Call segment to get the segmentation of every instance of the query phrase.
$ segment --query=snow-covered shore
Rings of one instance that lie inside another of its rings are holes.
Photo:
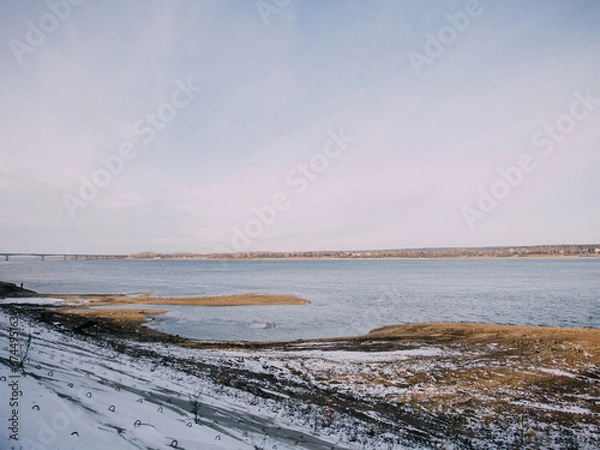
[[[243,391],[225,390],[207,379],[182,373],[175,369],[160,365],[152,358],[131,356],[72,337],[68,337],[23,318],[19,325],[22,342],[31,331],[33,338],[24,374],[19,374],[18,421],[18,441],[10,441],[11,432],[6,425],[0,429],[1,448],[48,449],[165,448],[210,449],[298,448],[298,442],[305,448],[329,448],[339,441],[339,437],[322,435],[295,423],[292,419],[278,416],[277,402],[260,399]],[[0,372],[0,418],[3,425],[9,423],[12,408],[7,404],[11,394],[11,371],[3,357]],[[9,315],[0,312],[0,340],[5,353],[8,345]],[[194,398],[200,402],[197,421],[191,411]],[[334,448],[359,448],[339,443]]]
[[[351,449],[502,448],[595,449],[600,445],[600,388],[596,349],[573,344],[556,344],[545,357],[544,342],[534,340],[531,348],[485,344],[467,345],[395,341],[299,342],[265,348],[226,347],[191,348],[166,342],[140,342],[107,334],[88,335],[84,332],[74,332],[61,322],[45,323],[26,312],[45,307],[21,305],[0,309],[0,346],[4,353],[0,361],[0,448],[47,449],[163,448],[208,449]],[[22,372],[12,374],[9,357],[11,332],[16,330],[23,345],[31,333],[32,344]],[[15,418],[19,441],[12,440],[9,425]],[[18,402],[16,415],[9,406],[11,399]],[[18,384],[16,399],[13,394],[15,379]]]

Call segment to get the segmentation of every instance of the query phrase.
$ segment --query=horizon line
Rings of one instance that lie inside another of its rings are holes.
[[[543,244],[519,245],[496,245],[474,246],[451,246],[429,247],[408,247],[369,249],[352,249],[288,250],[250,250],[230,252],[204,252],[182,251],[161,251],[145,250],[141,251],[124,253],[116,252],[71,252],[51,251],[47,252],[33,251],[18,251],[6,252],[0,251],[0,255],[17,256],[131,256],[146,253],[152,253],[158,255],[183,254],[196,255],[210,255],[221,254],[225,255],[236,254],[261,253],[279,254],[284,253],[303,253],[326,252],[379,252],[402,251],[414,251],[457,250],[461,249],[466,250],[479,250],[521,248],[550,247],[568,247],[575,246],[580,247],[589,246],[593,247],[600,246],[600,241],[596,243]]]

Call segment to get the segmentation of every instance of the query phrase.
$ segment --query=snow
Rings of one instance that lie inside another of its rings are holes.
[[[438,348],[433,348],[419,347],[421,348],[393,351],[371,352],[347,351],[311,351],[310,356],[314,358],[319,358],[324,361],[340,363],[341,362],[369,362],[373,363],[391,361],[398,361],[421,356],[422,357],[439,356],[444,353],[442,349]],[[292,356],[306,356],[307,352],[287,352],[286,354]]]
[[[576,376],[575,374],[558,369],[551,368],[537,367],[537,370],[540,371],[558,376],[562,376],[571,378],[575,378]]]
[[[549,411],[554,411],[567,413],[574,414],[583,414],[592,415],[593,413],[588,409],[575,406],[569,406],[551,405],[545,404],[538,402],[514,402],[515,405],[521,405]]]
[[[21,323],[21,329],[34,329],[31,351],[25,365],[26,375],[19,374],[19,445],[26,449],[107,449],[172,448],[171,444],[187,449],[253,449],[259,444],[269,448],[287,449],[299,448],[293,444],[298,438],[307,442],[307,448],[330,448],[339,438],[315,434],[312,430],[299,427],[289,421],[280,420],[262,403],[253,402],[249,394],[227,392],[219,393],[219,388],[204,379],[180,373],[168,367],[157,367],[150,359],[125,356],[112,350],[61,335],[58,332]],[[6,424],[12,415],[9,407],[11,372],[7,359],[2,358],[0,369],[0,423]],[[201,391],[201,417],[196,424],[190,410],[189,397]],[[0,449],[18,443],[9,439],[10,431],[3,425],[0,429]],[[8,326],[3,326],[0,332],[0,346],[7,352]],[[9,322],[6,314],[0,312],[0,322],[5,325]],[[359,448],[349,445],[339,445],[335,448]]]
[[[575,398],[543,403],[543,397],[502,386],[497,390],[472,390],[458,378],[457,383],[443,384],[443,373],[472,369],[474,380],[485,379],[501,369],[508,370],[514,363],[486,358],[484,352],[443,345],[398,343],[384,351],[355,351],[335,349],[330,343],[303,343],[285,348],[224,350],[187,348],[174,345],[124,342],[127,353],[40,324],[21,319],[19,326],[22,343],[32,333],[32,347],[25,365],[25,374],[19,375],[19,442],[10,441],[7,424],[12,414],[9,407],[11,372],[7,359],[9,348],[9,316],[0,310],[0,379],[0,450],[16,443],[26,449],[165,449],[174,448],[197,449],[375,449],[432,448],[436,446],[402,446],[384,433],[370,437],[357,424],[356,418],[336,410],[332,412],[332,425],[315,426],[328,408],[320,409],[298,393],[315,392],[320,395],[351,399],[353,408],[363,402],[363,412],[375,422],[385,422],[391,419],[381,411],[366,405],[382,404],[409,409],[411,399],[430,399],[443,399],[447,393],[455,402],[454,411],[464,417],[463,400],[476,397],[483,402],[478,410],[471,413],[475,420],[495,413],[485,409],[485,399],[510,402],[512,408],[572,414],[577,423],[581,449],[597,448],[600,436],[596,427],[586,424],[600,417],[592,402],[598,400],[595,381],[589,381],[590,389]],[[527,359],[522,368],[535,375],[573,377],[578,374],[561,370],[568,366],[536,365]],[[246,386],[242,389],[205,375],[205,368],[223,373],[237,373]],[[489,432],[500,439],[516,430],[516,418],[495,418],[506,425],[490,425]],[[544,443],[558,442],[546,448],[558,448],[561,430],[557,429]],[[407,422],[400,431],[415,434],[424,432]],[[506,448],[500,444],[492,446],[486,441],[475,441],[475,448]],[[199,399],[199,417],[195,421],[190,398]],[[440,404],[439,414],[447,413],[446,406]],[[351,442],[350,432],[360,437]]]
[[[0,305],[8,305],[10,304],[15,305],[59,305],[64,303],[64,300],[44,297],[19,297],[15,298],[0,298]]]

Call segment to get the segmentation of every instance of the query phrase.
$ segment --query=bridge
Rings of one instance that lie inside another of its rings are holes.
[[[0,260],[3,256],[6,262],[11,257],[39,257],[43,261],[47,258],[70,260],[80,260],[78,259],[87,260],[114,259],[126,259],[129,255],[115,254],[94,254],[72,253],[14,253],[16,252],[4,253],[0,253]]]

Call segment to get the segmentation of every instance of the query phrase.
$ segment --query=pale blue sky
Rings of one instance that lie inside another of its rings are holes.
[[[579,119],[563,119],[564,132],[547,156],[531,141],[534,135],[569,113],[578,95],[600,99],[600,3],[593,1],[553,1],[481,0],[476,8],[470,1],[293,1],[264,18],[267,6],[286,1],[79,1],[53,23],[48,5],[64,0],[1,2],[0,10],[0,250],[61,252],[214,251],[217,247],[238,250],[294,250],[591,243],[600,242],[600,102],[575,106]],[[478,210],[480,187],[488,191],[501,178],[496,169],[514,166],[525,152],[533,156],[536,165],[488,213]],[[177,115],[150,139],[135,131],[178,90],[176,79],[202,88]],[[83,207],[80,184],[103,168],[99,158],[117,154],[122,143],[131,141],[137,152]],[[308,163],[340,131],[354,140],[297,194],[298,164]],[[449,31],[449,16],[469,10],[478,11],[443,47],[443,53],[416,70],[409,56],[413,51],[425,56],[429,36]],[[267,225],[252,228],[243,247],[232,244],[236,228],[242,231],[256,217],[251,208],[269,203],[276,192],[285,195],[288,206]],[[35,46],[28,41],[29,22],[46,29],[44,41]],[[480,214],[470,225],[464,216],[465,208]]]

